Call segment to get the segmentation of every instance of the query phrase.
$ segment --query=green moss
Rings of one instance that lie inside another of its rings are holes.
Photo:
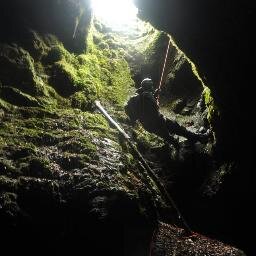
[[[35,31],[31,30],[29,31],[27,31],[26,35],[24,35],[25,42],[24,40],[23,45],[25,50],[26,49],[30,54],[33,58],[34,60],[39,61],[46,55],[49,50],[49,48],[44,41],[42,36]]]
[[[141,125],[138,125],[134,131],[135,131],[135,133],[136,139],[140,145],[141,146],[145,148],[149,148],[156,147],[160,146],[164,144],[164,142],[161,138],[157,136],[152,133],[147,132]]]
[[[2,60],[3,61],[14,63],[14,67],[21,70],[20,75],[24,74],[23,80],[25,81],[26,86],[22,85],[22,92],[34,97],[39,104],[47,108],[63,107],[64,105],[87,110],[91,109],[92,104],[97,97],[104,101],[108,101],[117,106],[123,106],[128,97],[134,84],[129,66],[125,59],[128,49],[133,51],[134,46],[129,44],[125,39],[120,38],[111,31],[102,33],[102,24],[96,22],[96,26],[92,25],[87,38],[87,52],[84,54],[76,55],[67,51],[63,45],[55,36],[51,35],[41,36],[35,32],[31,33],[34,44],[32,48],[26,48],[31,50],[32,58],[29,52],[19,47],[2,46],[1,51],[6,52]],[[157,31],[147,28],[142,41],[139,37],[134,45],[142,52],[146,53],[146,48],[151,51],[157,36]],[[13,83],[15,87],[21,88],[17,81]],[[33,85],[34,91],[30,88],[29,81]],[[146,39],[150,39],[148,44],[145,44]],[[65,101],[64,96],[69,102]]]
[[[43,83],[42,79],[38,76],[35,68],[34,61],[30,54],[22,48],[15,45],[11,46],[7,45],[0,45],[0,53],[1,51],[0,60],[1,67],[0,73],[1,77],[1,81],[4,86],[10,86],[15,87],[20,90],[24,93],[30,94],[32,96],[40,95],[44,94],[44,90]],[[15,76],[12,75],[15,74]]]
[[[88,94],[87,94],[84,92],[76,92],[76,93],[72,95],[70,99],[71,101],[71,106],[74,108],[78,108],[82,110],[87,110],[89,107],[89,102],[92,102],[92,100],[88,100]],[[96,100],[96,97],[95,98]]]
[[[39,36],[33,54],[22,50],[11,49],[19,53],[17,59],[21,56],[25,58],[23,67],[26,67],[28,77],[24,77],[33,85],[34,91],[30,91],[29,83],[26,91],[21,90],[17,81],[10,80],[10,85],[5,83],[1,86],[11,87],[14,82],[15,93],[21,91],[20,95],[26,96],[31,102],[34,100],[39,104],[13,107],[17,102],[5,103],[3,95],[0,99],[0,105],[3,111],[10,111],[7,116],[3,113],[2,117],[5,121],[0,123],[0,157],[2,161],[0,167],[5,170],[4,174],[11,177],[28,176],[32,179],[21,178],[31,185],[33,180],[41,184],[44,179],[58,179],[64,175],[75,180],[78,176],[72,174],[86,171],[90,178],[89,182],[95,187],[115,191],[121,190],[128,192],[135,187],[133,183],[136,177],[127,173],[126,166],[134,163],[133,157],[128,153],[121,157],[118,132],[110,126],[104,117],[100,114],[89,112],[94,109],[93,102],[98,98],[115,119],[124,120],[123,106],[134,88],[131,71],[127,59],[127,55],[130,50],[134,51],[133,46],[127,47],[125,42],[112,35],[105,36],[100,32],[96,32],[93,26],[89,32],[87,52],[79,55],[73,54],[66,50],[61,42],[54,36]],[[145,140],[145,143],[154,141],[153,136],[139,131],[140,141]],[[98,170],[99,166],[110,170],[111,177],[101,178],[106,174]],[[141,41],[141,52],[145,49],[142,41]],[[151,32],[145,37],[150,38]],[[19,63],[14,63],[15,69]]]
[[[89,162],[97,160],[98,145],[101,140],[110,139],[116,139],[116,132],[111,129],[107,121],[99,114],[95,114],[74,109],[70,109],[64,110],[58,113],[41,113],[38,108],[38,114],[34,112],[22,119],[15,115],[9,116],[0,126],[0,169],[2,174],[12,177],[16,177],[21,175],[38,178],[47,178],[53,179],[56,171],[58,174],[60,168],[64,170],[82,169],[86,167]],[[9,152],[7,156],[4,152]]]
[[[134,84],[129,66],[127,62],[120,53],[120,48],[122,48],[122,44],[123,43],[119,42],[119,48],[117,49],[118,42],[111,36],[105,36],[98,31],[94,26],[92,26],[87,40],[88,48],[87,54],[88,58],[87,62],[93,59],[92,65],[89,65],[90,69],[90,74],[92,74],[92,81],[98,85],[99,98],[103,100],[107,100],[114,104],[118,106],[122,106],[126,100],[131,88]],[[95,42],[95,36],[99,39]]]
[[[63,56],[63,53],[62,48],[58,47],[54,46],[56,47],[51,48],[47,55],[44,59],[44,62],[47,64],[52,64],[56,62],[61,60]]]
[[[207,117],[210,123],[214,122],[214,119],[215,121],[218,116],[219,118],[219,111],[216,105],[212,96],[211,97],[211,92],[209,88],[207,87],[205,87],[203,93],[205,103],[208,110]]]
[[[51,73],[49,83],[57,92],[60,95],[70,100],[72,107],[79,108],[83,110],[89,110],[96,98],[109,102],[117,106],[123,106],[127,99],[134,85],[130,68],[126,60],[127,51],[134,53],[134,46],[143,54],[149,55],[153,50],[152,50],[160,34],[154,30],[146,28],[147,33],[143,36],[143,40],[138,39],[134,45],[129,45],[126,40],[119,38],[112,33],[104,33],[99,29],[103,26],[96,25],[92,24],[87,36],[87,53],[78,55],[70,54],[57,39],[53,37],[48,38],[45,43],[50,49],[44,61],[48,65],[53,65],[50,67]]]
[[[27,106],[36,107],[40,106],[39,102],[33,97],[28,94],[24,93],[18,89],[10,87],[3,86],[1,87],[0,88],[0,97],[5,100],[11,104],[18,106]]]
[[[112,133],[113,135],[113,130],[111,130],[109,124],[105,118],[100,114],[93,114],[88,112],[84,112],[86,113],[83,113],[83,120],[84,120],[83,124],[87,129],[94,130],[94,131],[97,130],[102,133],[103,132],[104,132],[106,136],[108,133],[110,137]]]
[[[0,171],[1,175],[5,175],[10,177],[17,176],[15,175],[20,174],[18,170],[17,170],[14,165],[13,167],[13,163],[12,161],[7,159],[3,157],[0,157]],[[0,151],[3,150],[0,146]]]
[[[65,94],[65,90],[70,91],[69,87],[76,87],[75,83],[77,79],[76,69],[77,63],[75,56],[66,51],[62,45],[58,45],[60,46],[54,48],[55,50],[59,55],[58,61],[54,63],[55,64],[51,67],[53,68],[53,73],[50,81],[57,90],[60,95]],[[58,81],[63,83],[62,85],[58,85]],[[62,88],[63,92],[62,94],[61,90]]]
[[[56,37],[51,35],[36,35],[28,44],[34,43],[33,47],[14,46],[3,60],[12,67],[11,72],[6,75],[6,81],[2,81],[1,87],[7,88],[23,98],[20,102],[30,102],[26,105],[4,100],[4,96],[0,97],[0,168],[1,174],[4,178],[0,177],[0,187],[4,190],[12,190],[17,188],[19,203],[27,213],[27,206],[33,216],[34,210],[41,213],[54,205],[59,209],[60,201],[65,204],[70,200],[75,202],[78,197],[85,203],[87,193],[110,192],[115,195],[121,192],[127,197],[137,203],[141,190],[146,192],[143,177],[136,173],[135,160],[128,150],[122,151],[119,134],[93,106],[94,99],[99,99],[114,119],[124,121],[125,117],[123,107],[134,88],[129,59],[134,62],[137,49],[144,55],[144,50],[148,47],[144,40],[150,42],[151,38],[155,38],[155,31],[150,31],[144,35],[142,41],[139,36],[131,45],[126,39],[122,39],[108,31],[106,37],[102,32],[106,32],[105,28],[99,26],[101,31],[91,33],[88,39],[89,43],[86,51],[78,55],[70,53]],[[156,145],[157,138],[141,129],[137,131],[140,143],[147,145]],[[76,190],[77,184],[84,182],[81,191]],[[19,77],[10,75],[16,71]],[[2,203],[0,194],[0,202],[2,206],[9,205]],[[142,211],[145,200],[142,200]],[[149,47],[154,47],[152,42]],[[14,58],[10,55],[17,54]]]
[[[148,62],[155,61],[154,58],[158,56],[159,59],[159,47],[162,47],[162,43],[166,41],[167,37],[165,33],[155,30],[154,30],[152,31],[146,35],[145,36],[149,39],[148,44],[144,44],[144,47],[141,48],[142,52],[146,57],[146,61]]]
[[[71,139],[71,140],[59,143],[58,146],[60,148],[65,152],[68,152],[74,154],[83,154],[87,156],[92,156],[97,150],[96,146],[87,138],[84,138],[80,136],[78,139]]]
[[[21,173],[25,176],[41,178],[53,178],[53,174],[51,170],[50,163],[50,162],[48,159],[40,157],[33,156],[23,160],[25,160],[25,165],[20,164]]]
[[[123,106],[126,101],[127,101],[128,97],[131,93],[131,88],[133,87],[134,83],[132,79],[131,80],[131,75],[129,67],[127,63],[124,59],[120,59],[118,60],[113,60],[112,63],[113,71],[111,79],[111,84],[110,84],[103,88],[101,95],[101,99],[106,99],[111,102],[119,106]]]
[[[0,98],[0,109],[2,109],[6,111],[11,109],[14,107],[12,105]]]
[[[201,77],[197,68],[195,64],[180,50],[172,38],[171,41],[173,45],[177,50],[179,54],[183,55],[186,60],[191,66],[192,71],[195,76],[200,82],[202,84],[203,90],[202,94],[204,99],[204,102],[207,108],[207,118],[210,124],[213,125],[215,121],[219,118],[220,113],[218,108],[212,96],[210,88],[206,85]]]
[[[15,191],[16,187],[16,182],[17,184],[16,180],[10,178],[2,175],[0,177],[0,187],[2,190],[6,190],[10,192],[11,191]]]

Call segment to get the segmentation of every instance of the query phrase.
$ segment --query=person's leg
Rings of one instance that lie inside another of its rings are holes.
[[[180,125],[175,121],[169,120],[171,119],[166,119],[166,124],[167,128],[171,134],[172,133],[173,133],[186,138],[191,141],[199,141],[204,142],[207,140],[207,136],[203,134],[200,134],[194,133],[188,130],[184,127]]]
[[[166,121],[162,116],[161,118],[159,118],[157,129],[153,132],[157,135],[164,139],[167,143],[172,144],[177,150],[179,147],[179,141],[172,136],[169,132],[169,130],[167,126]]]
[[[145,120],[141,121],[142,125],[143,125],[144,129],[151,133],[153,133],[158,136],[165,140],[168,144],[172,144],[177,150],[179,147],[179,142],[172,136],[171,136],[167,127],[165,118],[161,115],[160,115],[156,117],[152,117],[151,121],[145,122]]]

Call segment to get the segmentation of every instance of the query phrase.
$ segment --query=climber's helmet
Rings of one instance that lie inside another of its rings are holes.
[[[141,87],[142,91],[153,92],[154,90],[153,82],[152,79],[148,78],[144,78],[146,79],[143,79],[141,83]]]

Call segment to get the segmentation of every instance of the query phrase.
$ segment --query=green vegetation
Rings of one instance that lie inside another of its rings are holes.
[[[210,88],[205,84],[200,75],[196,66],[178,47],[174,41],[175,40],[171,40],[171,41],[173,45],[177,50],[180,55],[181,53],[191,66],[192,71],[195,76],[200,82],[202,84],[203,90],[203,94],[204,102],[207,108],[207,118],[210,124],[212,124],[218,119],[219,113],[218,107],[217,106],[212,95]]]
[[[1,79],[0,90],[0,171],[1,181],[10,193],[25,190],[35,191],[33,186],[49,193],[52,197],[58,193],[59,185],[65,191],[76,191],[78,186],[80,192],[101,191],[122,192],[130,198],[135,198],[139,201],[141,190],[145,190],[153,199],[153,193],[146,188],[144,178],[139,174],[137,165],[126,144],[120,137],[117,131],[112,128],[101,114],[97,113],[93,102],[98,98],[117,121],[122,121],[125,125],[126,117],[122,108],[134,90],[133,76],[141,72],[141,66],[156,68],[159,58],[156,58],[159,45],[166,39],[163,33],[155,30],[148,24],[142,30],[142,34],[132,35],[128,41],[126,35],[119,36],[95,21],[88,30],[87,47],[83,53],[78,54],[70,53],[54,35],[40,35],[33,31],[30,35],[32,44],[0,45],[0,62],[7,68],[0,70]],[[146,148],[162,145],[162,140],[138,126],[135,132],[138,142]],[[143,201],[139,203],[141,209],[146,208]],[[10,200],[6,197],[6,205]],[[16,199],[12,198],[14,204]]]
[[[150,133],[144,130],[144,128],[140,125],[138,125],[135,131],[136,140],[139,142],[142,147],[147,148],[151,148],[161,146],[164,144],[164,140],[157,136],[152,133]]]
[[[50,156],[56,154],[60,159],[73,158],[77,159],[81,168],[96,157],[97,149],[95,141],[108,139],[117,140],[117,133],[111,129],[102,115],[91,112],[94,100],[98,99],[109,108],[110,112],[116,114],[119,120],[124,119],[123,107],[134,87],[130,68],[131,64],[127,62],[127,56],[134,53],[134,44],[141,55],[150,52],[146,50],[153,47],[158,34],[147,23],[144,36],[136,38],[130,45],[124,37],[118,37],[115,33],[104,31],[104,26],[96,21],[89,30],[87,40],[87,49],[84,53],[77,55],[66,50],[62,43],[53,35],[40,35],[34,31],[30,32],[31,45],[1,45],[0,49],[1,53],[0,61],[6,69],[0,71],[1,77],[0,95],[1,117],[2,121],[0,127],[0,152],[2,169],[15,170],[19,173],[32,175],[28,170],[30,165],[36,165],[41,172],[50,175],[51,164]],[[6,151],[13,152],[8,156],[4,155]],[[121,148],[116,144],[115,148]],[[12,76],[13,72],[17,76]]]
[[[205,103],[208,110],[207,115],[207,119],[208,119],[210,123],[214,122],[219,115],[219,111],[217,107],[211,94],[211,92],[209,88],[207,87],[205,87],[203,93]]]

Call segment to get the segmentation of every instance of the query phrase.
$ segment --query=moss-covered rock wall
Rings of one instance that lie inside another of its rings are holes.
[[[216,200],[216,207],[224,208],[225,214],[221,214],[220,219],[226,215],[224,232],[229,233],[232,228],[237,225],[237,219],[243,219],[236,229],[235,240],[239,241],[251,254],[255,255],[255,249],[249,236],[243,237],[248,233],[248,229],[255,221],[252,208],[255,182],[253,155],[255,140],[254,134],[249,132],[251,119],[254,114],[254,93],[252,93],[254,81],[254,69],[255,45],[252,36],[255,20],[255,8],[250,1],[200,1],[173,0],[169,1],[135,0],[140,10],[140,15],[143,19],[150,20],[156,27],[169,33],[179,47],[196,65],[205,84],[211,89],[211,94],[207,89],[204,95],[211,114],[218,113],[213,119],[217,142],[216,158],[226,166],[230,166],[230,171],[226,181],[222,182],[223,190]],[[212,104],[213,100],[217,104],[217,110]],[[225,201],[229,201],[231,205],[226,205]],[[233,215],[235,211],[238,215]]]
[[[0,43],[0,204],[1,248],[12,254],[18,247],[20,252],[33,253],[40,247],[45,252],[81,252],[81,248],[98,256],[102,252],[113,255],[122,255],[125,245],[130,251],[138,243],[130,233],[130,227],[138,229],[136,237],[146,243],[155,219],[155,202],[162,204],[161,196],[154,187],[148,188],[148,182],[140,173],[137,165],[126,144],[118,134],[96,110],[93,103],[98,98],[110,111],[120,117],[124,116],[123,107],[134,85],[130,68],[123,53],[101,39],[97,41],[87,1],[18,1],[0,2],[0,26],[1,30]],[[123,237],[125,233],[129,246],[124,244]],[[107,48],[102,48],[102,41]]]

